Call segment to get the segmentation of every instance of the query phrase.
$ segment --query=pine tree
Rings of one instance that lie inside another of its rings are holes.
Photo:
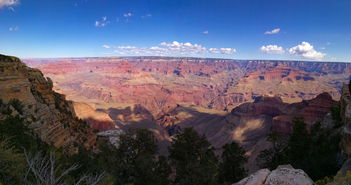
[[[289,162],[296,168],[302,168],[307,164],[309,163],[308,155],[306,155],[310,148],[312,143],[311,144],[312,140],[307,130],[306,125],[306,124],[303,119],[299,118],[297,118],[293,120],[293,131],[290,137],[288,142],[288,146],[286,150],[286,155]]]
[[[205,136],[201,136],[195,131],[191,128],[185,128],[182,133],[176,136],[173,140],[172,144],[169,149],[171,164],[173,164],[176,170],[176,174],[175,183],[182,185],[213,185],[217,183],[218,161],[214,153],[214,149],[207,140]]]
[[[116,184],[127,185],[125,184],[142,185],[169,185],[168,177],[171,171],[170,167],[164,158],[160,156],[157,156],[158,152],[157,140],[152,132],[145,129],[132,129],[121,135],[120,138],[119,145],[116,151],[116,157],[112,160],[116,162],[112,164],[113,171],[112,169],[112,173],[116,179]]]
[[[240,145],[235,142],[232,142],[232,143],[224,145],[223,148],[223,152],[221,158],[222,160],[219,166],[219,182],[224,185],[231,184],[240,180],[246,176],[248,174],[243,166],[247,161],[247,157],[245,155],[245,151]]]

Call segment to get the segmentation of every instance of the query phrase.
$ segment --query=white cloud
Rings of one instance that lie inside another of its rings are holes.
[[[232,54],[236,53],[236,49],[232,48],[220,48],[220,52],[223,54]]]
[[[95,26],[98,27],[104,27],[108,24],[110,23],[110,22],[107,17],[108,16],[104,16],[103,18],[102,16],[102,19],[98,21],[95,21]]]
[[[130,12],[123,14],[124,17],[130,17],[134,15]]]
[[[102,45],[102,47],[108,49],[112,47],[108,45]]]
[[[207,35],[209,32],[210,31],[207,30],[203,31],[203,34]]]
[[[145,14],[147,15],[142,15],[141,18],[148,18],[152,17],[152,14]]]
[[[160,45],[160,47],[162,47],[169,51],[168,52],[172,53],[187,54],[197,54],[202,53],[206,51],[206,48],[198,44],[192,44],[188,42],[184,43],[176,42],[178,41],[173,41],[172,43],[162,42]]]
[[[215,48],[211,48],[210,47],[209,52],[219,54],[220,53],[219,49]]]
[[[139,49],[137,47],[133,46],[119,46],[116,48],[120,49],[129,50]]]
[[[263,34],[270,34],[268,35],[277,34],[279,33],[281,29],[279,28],[275,28],[277,29],[274,29],[270,31],[267,31]]]
[[[262,52],[272,54],[282,54],[286,52],[284,50],[283,47],[275,45],[265,45],[267,46],[262,46],[260,49]]]
[[[232,54],[236,53],[236,49],[232,48],[211,48],[208,50],[210,53],[219,54]]]
[[[302,43],[289,49],[288,51],[290,54],[299,56],[303,57],[307,59],[319,60],[325,57],[327,55],[324,53],[322,53],[315,50],[313,46],[309,43],[304,41],[305,42],[300,42]]]
[[[236,49],[232,48],[212,48],[208,49],[205,47],[199,44],[193,44],[189,42],[181,43],[183,42],[174,41],[172,42],[163,42],[156,46],[147,47],[125,46],[114,46],[104,45],[103,47],[107,49],[112,48],[114,49],[114,53],[121,55],[147,55],[170,56],[179,55],[190,56],[198,56],[204,54],[228,54],[228,55],[236,53]],[[104,46],[108,46],[109,47],[104,47]]]
[[[18,31],[19,27],[17,26],[13,26],[15,27],[9,27],[9,31]]]
[[[10,7],[18,4],[21,2],[18,0],[0,0],[0,8],[7,7],[5,6]]]

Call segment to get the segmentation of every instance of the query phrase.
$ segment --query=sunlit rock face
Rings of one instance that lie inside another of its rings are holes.
[[[280,165],[282,166],[278,166],[276,170],[271,171],[267,169],[262,169],[251,175],[232,185],[314,185],[314,183],[303,170],[298,169],[294,169],[292,166],[288,165]]]
[[[350,64],[346,63],[283,61],[246,61],[215,59],[187,58],[143,57],[132,57],[122,58],[116,57],[114,58],[78,58],[56,59],[37,59],[25,60],[29,65],[36,67],[43,71],[45,75],[53,79],[55,90],[67,94],[67,98],[77,102],[113,104],[138,104],[144,107],[157,119],[179,104],[189,104],[205,108],[228,111],[240,104],[254,101],[255,97],[267,95],[281,97],[284,102],[292,103],[315,98],[319,93],[328,92],[337,101],[340,97],[340,91],[343,82],[347,81],[351,75]]]
[[[322,122],[327,113],[329,113],[331,108],[337,105],[337,101],[334,101],[331,96],[327,93],[322,93],[315,98],[310,100],[305,100],[301,102],[291,104],[287,106],[283,112],[283,114],[275,116],[273,120],[272,127],[272,131],[277,131],[281,133],[287,133],[291,132],[292,128],[292,124],[291,123],[294,118],[303,118],[307,125],[310,126],[317,122]]]
[[[44,77],[41,71],[28,67],[17,58],[0,55],[0,98],[4,104],[13,99],[17,99],[23,103],[23,110],[21,113],[17,112],[13,113],[23,118],[29,123],[29,127],[35,131],[40,137],[42,140],[59,148],[63,148],[67,153],[75,152],[76,148],[75,145],[78,144],[83,145],[88,148],[92,148],[95,142],[96,136],[85,122],[80,121],[75,115],[72,103],[65,100],[65,96],[54,92],[52,89],[53,85],[51,79]],[[0,119],[5,119],[8,115],[0,112]]]

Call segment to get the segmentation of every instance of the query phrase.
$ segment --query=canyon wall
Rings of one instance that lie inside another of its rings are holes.
[[[49,59],[30,59],[24,61],[30,65],[40,69],[44,74],[53,79],[55,91],[67,94],[67,98],[74,101],[95,104],[117,104],[124,106],[139,104],[147,109],[157,119],[179,104],[188,104],[206,108],[230,112],[236,106],[246,102],[252,102],[258,96],[268,95],[281,97],[284,102],[292,103],[315,98],[319,93],[328,92],[335,100],[339,100],[341,85],[351,77],[351,65],[347,63],[315,62],[283,61],[235,60],[192,58],[150,57],[112,57],[110,58],[83,58]]]
[[[17,58],[0,55],[0,96],[1,102],[5,104],[10,102],[15,99],[20,101],[23,107],[21,111],[16,111],[13,106],[9,107],[10,111],[6,115],[4,110],[0,113],[0,120],[4,120],[9,116],[19,116],[25,119],[29,126],[42,140],[59,148],[63,148],[67,153],[74,153],[77,149],[76,143],[91,149],[95,142],[96,136],[86,122],[80,120],[76,117],[72,103],[65,100],[65,96],[57,93],[52,90],[53,86],[52,82],[50,78],[45,78],[41,71],[28,67]],[[5,107],[1,106],[1,110],[7,108]]]

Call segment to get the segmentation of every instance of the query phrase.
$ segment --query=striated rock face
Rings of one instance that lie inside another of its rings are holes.
[[[295,118],[303,118],[307,125],[310,126],[316,122],[322,122],[326,114],[330,112],[331,107],[335,106],[339,103],[333,100],[331,96],[327,93],[322,93],[315,98],[310,100],[305,100],[298,103],[294,103],[289,105],[282,110],[281,108],[282,114],[278,115],[273,118],[272,129],[279,132],[284,133],[288,133],[292,130],[292,126],[291,121]]]
[[[271,171],[267,169],[262,169],[251,175],[232,185],[314,185],[314,183],[303,170],[298,169],[294,169],[292,166],[288,165],[281,165],[283,166],[278,166],[276,170]]]
[[[344,153],[349,157],[351,156],[351,97],[348,84],[344,84],[343,88],[342,89],[342,95],[340,101],[340,114],[342,121],[344,125],[342,131],[342,139],[341,143],[342,147]]]
[[[57,93],[52,90],[53,86],[51,79],[45,78],[39,70],[28,67],[17,58],[0,55],[0,99],[5,103],[9,102],[12,99],[18,99],[24,104],[23,112],[19,115],[24,118],[30,123],[29,127],[37,133],[43,141],[52,144],[56,147],[63,148],[68,152],[75,152],[75,143],[81,144],[88,148],[92,148],[95,142],[96,136],[85,122],[80,121],[75,115],[73,110],[73,106],[71,102],[65,100],[65,96]],[[2,114],[0,118],[4,118],[7,116]]]
[[[295,117],[302,117],[309,126],[319,121],[322,121],[323,117],[330,112],[330,108],[337,104],[326,92],[313,99],[291,104],[283,102],[281,98],[277,97],[257,97],[254,102],[242,104],[235,108],[228,114],[212,110],[204,110],[194,107],[187,107],[179,106],[172,111],[157,120],[157,124],[160,125],[168,131],[169,135],[173,135],[180,132],[182,128],[192,127],[200,133],[205,134],[211,144],[217,148],[221,148],[225,144],[234,140],[241,144],[246,151],[249,158],[247,166],[250,172],[257,170],[256,162],[255,160],[259,152],[269,147],[270,143],[266,141],[266,137],[272,130],[286,134],[291,132],[293,126],[292,121]]]
[[[339,184],[349,184],[347,177],[349,172],[351,171],[351,98],[349,84],[344,84],[342,90],[342,94],[340,100],[340,115],[343,126],[341,132],[341,144],[340,142],[341,148],[343,153],[347,159],[343,164],[341,168],[336,176],[337,177],[333,182],[329,183],[330,185]]]
[[[153,57],[113,57],[109,58],[78,58],[56,59],[37,59],[25,60],[29,65],[39,68],[48,76],[53,79],[55,90],[67,94],[69,99],[79,102],[102,104],[122,103],[127,104],[139,104],[148,110],[157,119],[174,108],[179,104],[189,104],[205,108],[228,111],[240,104],[254,101],[256,97],[269,95],[281,97],[284,102],[293,103],[311,99],[324,92],[328,92],[337,101],[340,97],[340,90],[342,83],[349,80],[351,73],[351,64],[347,63],[284,61],[236,60],[188,58]]]

